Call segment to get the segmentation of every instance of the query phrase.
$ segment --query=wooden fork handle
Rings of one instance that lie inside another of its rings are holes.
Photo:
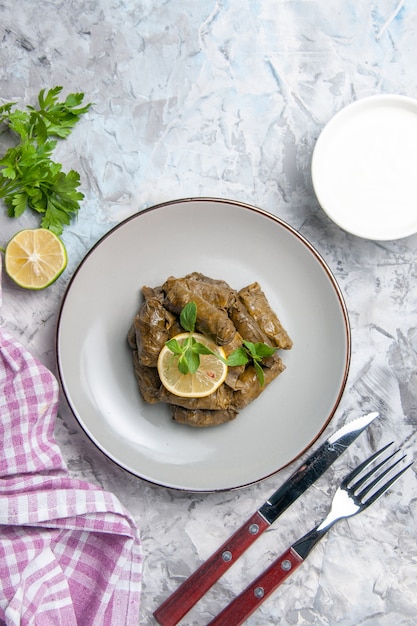
[[[154,617],[161,626],[175,626],[182,618],[226,571],[260,535],[270,524],[257,511],[207,560],[166,600],[162,604],[154,613]]]
[[[291,547],[277,559],[241,593],[228,605],[224,608],[222,612],[209,623],[209,626],[238,626],[242,624],[264,601],[279,585],[285,581],[287,577],[295,571],[303,561],[302,557]]]

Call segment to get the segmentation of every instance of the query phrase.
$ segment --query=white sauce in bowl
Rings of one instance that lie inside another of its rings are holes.
[[[366,238],[380,240],[391,240],[407,236],[417,231],[417,101],[404,96],[383,95],[368,97],[353,103],[342,110],[331,119],[322,132],[314,149],[312,165],[313,184],[319,203],[333,221],[348,232]]]

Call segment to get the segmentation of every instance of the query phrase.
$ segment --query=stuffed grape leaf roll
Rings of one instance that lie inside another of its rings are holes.
[[[252,318],[256,321],[263,332],[270,340],[274,346],[283,349],[290,349],[293,343],[287,332],[282,325],[278,317],[271,307],[267,299],[258,282],[254,282],[238,292],[239,296]]]
[[[176,406],[172,408],[172,417],[175,422],[195,427],[199,427],[201,428],[219,425],[233,420],[238,415],[237,411],[232,409],[215,410],[188,409]]]
[[[144,303],[143,303],[133,321],[133,327],[129,334],[130,339],[135,333],[137,347],[139,355],[139,359],[142,364],[151,367],[156,367],[159,354],[166,341],[170,338],[170,328],[176,323],[176,316],[165,308],[163,304],[163,294],[155,290],[150,290],[144,287],[143,291],[146,295]]]
[[[259,284],[255,282],[239,290],[232,289],[226,281],[212,278],[198,272],[193,272],[181,278],[170,277],[159,287],[142,287],[143,301],[136,314],[127,335],[128,343],[132,351],[134,372],[143,400],[151,404],[165,403],[170,407],[173,420],[178,423],[200,428],[218,425],[234,420],[239,412],[260,395],[267,386],[286,369],[277,350],[292,348],[292,341],[267,299]],[[228,367],[226,378],[215,391],[203,397],[186,397],[173,394],[162,384],[157,368],[159,355],[166,342],[184,331],[180,322],[180,312],[189,302],[194,302],[197,308],[195,324],[195,330],[209,337],[222,347],[226,359],[237,350],[233,363],[239,364]],[[255,344],[265,344],[275,349],[275,353],[259,361],[263,371],[264,383],[260,383],[253,361],[253,353],[241,361],[241,351],[245,349],[245,341]]]
[[[170,311],[178,315],[187,303],[194,301],[197,307],[197,314],[196,329],[200,332],[210,337],[219,345],[223,345],[232,341],[236,333],[236,329],[232,321],[225,310],[211,303],[206,293],[205,297],[191,290],[186,282],[174,278],[170,278],[163,284],[162,288],[165,293],[164,306]]]

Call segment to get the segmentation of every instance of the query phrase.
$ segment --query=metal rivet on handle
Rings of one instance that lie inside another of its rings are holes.
[[[263,587],[258,587],[254,589],[254,594],[256,598],[261,598],[263,597],[265,592]]]
[[[249,533],[253,535],[257,534],[259,531],[259,526],[256,524],[251,524],[249,527]]]
[[[223,561],[228,562],[232,560],[232,553],[229,551],[225,551],[222,553],[222,557]]]
[[[286,559],[281,564],[281,569],[285,571],[289,571],[291,569],[292,565],[290,560]]]

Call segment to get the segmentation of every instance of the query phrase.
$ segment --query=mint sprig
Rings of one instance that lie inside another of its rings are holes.
[[[227,366],[235,366],[246,365],[251,360],[252,360],[259,383],[263,386],[265,381],[263,368],[261,366],[262,360],[273,355],[277,349],[261,342],[254,343],[243,339],[243,345],[232,352],[227,359]]]
[[[180,315],[180,323],[184,330],[190,333],[188,337],[180,342],[175,337],[166,342],[166,347],[178,357],[178,369],[182,374],[195,373],[199,367],[200,363],[200,355],[207,354],[213,355],[230,367],[245,365],[252,360],[259,383],[262,387],[265,381],[263,369],[261,365],[262,360],[273,355],[277,349],[261,342],[254,343],[243,339],[243,345],[235,350],[225,359],[219,354],[213,351],[203,344],[197,341],[193,335],[195,328],[197,317],[197,306],[195,302],[191,301],[182,308]]]
[[[182,374],[195,373],[199,367],[200,363],[200,354],[211,354],[216,356],[221,359],[221,356],[213,352],[206,346],[197,341],[193,335],[197,318],[197,307],[195,302],[191,301],[183,308],[180,314],[180,323],[183,328],[191,334],[188,337],[180,342],[175,337],[166,342],[166,346],[178,357],[178,369]]]
[[[222,357],[208,348],[207,346],[197,341],[190,331],[190,335],[185,339],[179,342],[175,337],[166,342],[166,346],[178,357],[178,368],[182,374],[194,373],[198,370],[200,363],[200,354],[209,354],[214,355],[223,361]]]

